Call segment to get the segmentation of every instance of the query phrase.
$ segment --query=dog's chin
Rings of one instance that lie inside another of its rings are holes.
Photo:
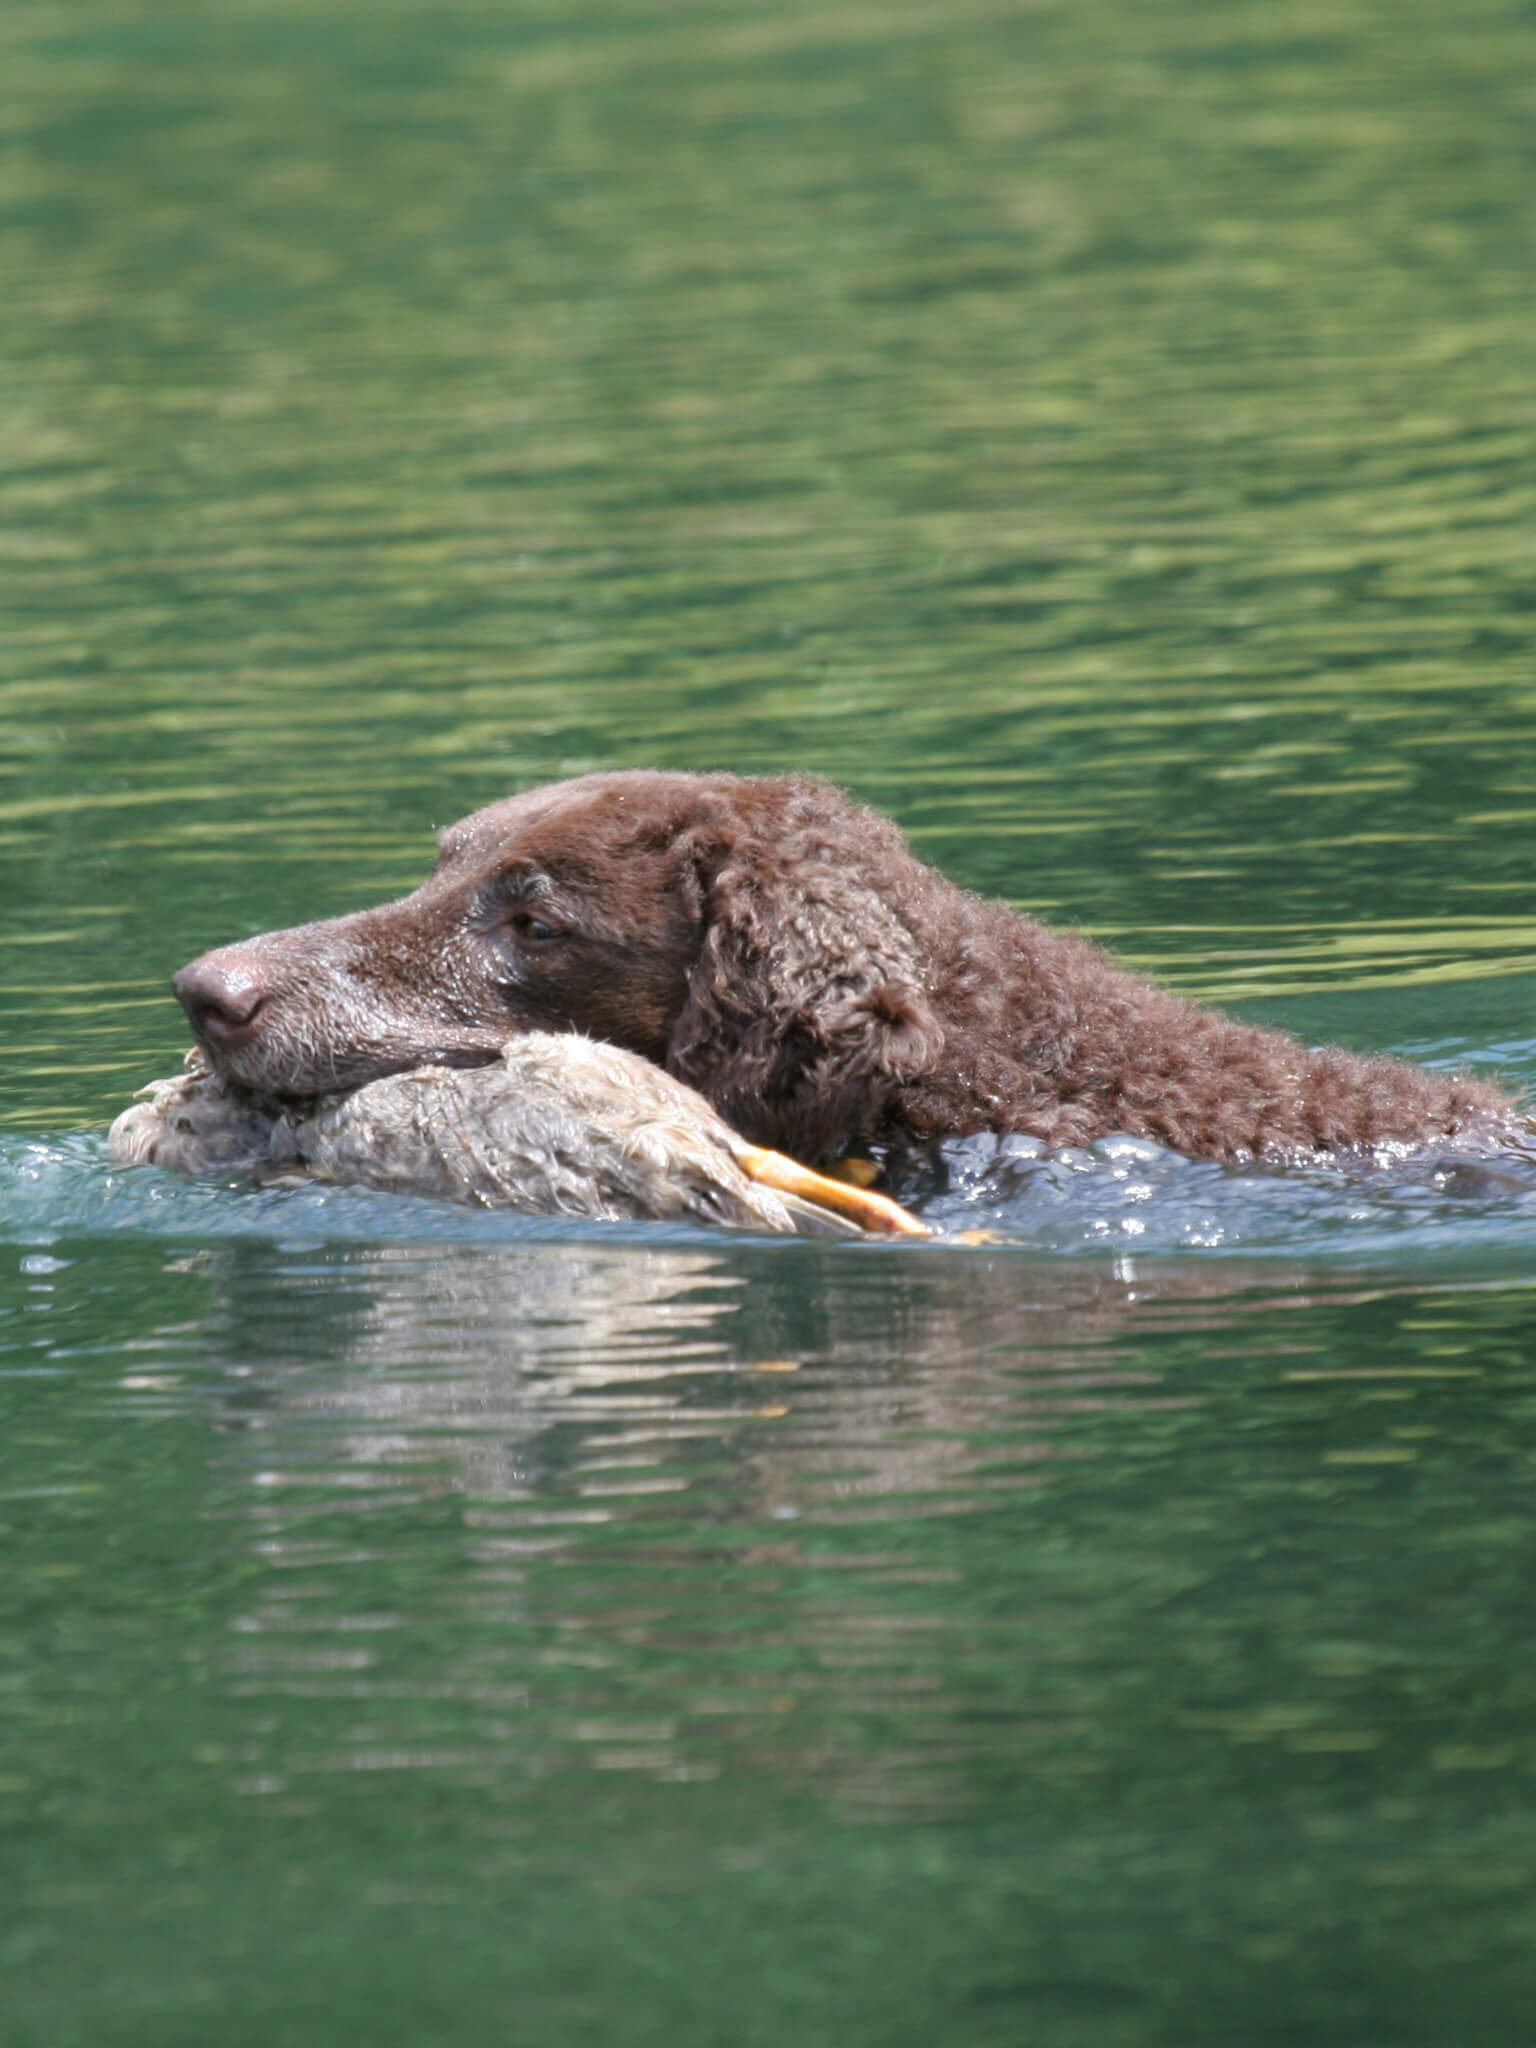
[[[318,1099],[350,1094],[376,1080],[426,1067],[468,1069],[494,1064],[501,1054],[499,1044],[419,1045],[392,1051],[344,1053],[320,1062],[297,1062],[255,1045],[224,1046],[199,1038],[196,1053],[201,1065],[227,1087],[258,1102],[287,1106],[313,1103]]]

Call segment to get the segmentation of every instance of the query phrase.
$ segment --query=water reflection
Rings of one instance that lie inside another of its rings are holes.
[[[240,1778],[252,1796],[302,1802],[335,1770],[429,1768],[498,1789],[577,1769],[676,1781],[770,1773],[789,1797],[813,1796],[849,1816],[943,1815],[970,1808],[995,1767],[1049,1775],[1081,1769],[1108,1703],[1083,1673],[1090,1647],[1029,1548],[1040,1536],[1036,1490],[1112,1448],[1116,1431],[1194,1412],[1200,1397],[1166,1381],[1158,1351],[1185,1332],[1242,1328],[1313,1300],[1296,1274],[1044,1264],[986,1252],[917,1261],[860,1260],[816,1249],[525,1247],[503,1257],[472,1247],[347,1251],[279,1265],[243,1247],[211,1255],[223,1497],[258,1568],[227,1671],[233,1695],[281,1709]],[[1013,1539],[1018,1563],[979,1604],[976,1572]],[[410,1560],[417,1583],[405,1601],[387,1592],[390,1552]],[[296,1701],[337,1709],[308,1740]],[[982,1547],[954,1529],[981,1519]]]
[[[1369,1964],[1405,2012],[1462,1958],[1524,1955],[1533,1842],[1521,1796],[1534,1673],[1510,1617],[1525,1611],[1534,1293],[1525,1283],[1436,1287],[1271,1261],[1047,1261],[1007,1251],[573,1240],[407,1246],[228,1240],[198,1249],[116,1236],[25,1249],[0,1329],[10,1662],[0,1704],[29,1773],[0,1774],[2,1809],[47,1825],[28,1926],[58,1925],[53,1883],[90,1879],[89,1911],[139,1901],[144,1807],[123,1804],[131,1770],[166,1842],[139,1917],[181,1915],[186,1855],[209,1882],[215,1935],[306,1942],[320,1889],[347,1895],[327,1953],[391,1954],[399,1899],[426,1913],[413,1959],[446,1940],[557,1997],[568,1939],[601,1971],[616,1931],[686,1979],[724,1919],[733,1958],[775,1925],[789,1954],[857,1899],[910,1997],[935,1978],[1049,1999],[1064,1951],[1083,1996],[1160,1997],[1166,1955],[1208,1926],[1180,2012],[1218,1992],[1240,2010],[1256,1960],[1291,1973],[1313,2011]],[[956,1955],[951,1929],[979,1910],[989,1925]]]

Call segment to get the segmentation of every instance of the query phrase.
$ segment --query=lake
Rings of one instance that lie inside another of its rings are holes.
[[[1536,706],[1530,540],[1536,500],[1536,21],[1514,0],[1452,15],[1418,1],[1062,0],[689,0],[266,1],[27,0],[0,17],[0,1309],[0,2037],[29,2048],[605,2043],[1507,2046],[1536,2004],[1534,1171],[1232,1172],[1108,1146],[1052,1159],[960,1148],[915,1196],[942,1234],[925,1245],[831,1244],[488,1215],[356,1190],[184,1182],[107,1162],[106,1121],[185,1047],[169,974],[206,946],[403,893],[426,872],[434,827],[514,789],[603,766],[813,770],[857,790],[961,883],[1096,938],[1186,993],[1319,1038],[1536,1084]]]

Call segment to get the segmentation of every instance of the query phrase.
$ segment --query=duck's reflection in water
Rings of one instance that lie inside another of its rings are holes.
[[[947,1813],[970,1802],[1001,1755],[1056,1774],[1083,1765],[1100,1703],[1084,1672],[1094,1632],[1080,1589],[1113,1578],[1113,1560],[1044,1558],[1041,1485],[1080,1489],[1100,1453],[1195,1401],[1161,1366],[1169,1333],[1305,1303],[1297,1276],[1191,1264],[1142,1277],[1127,1266],[951,1251],[903,1256],[798,1246],[576,1242],[333,1252],[283,1263],[243,1250],[218,1255],[219,1343],[229,1379],[219,1410],[260,1569],[230,1681],[252,1699],[333,1702],[327,1737],[250,1781],[291,1794],[314,1771],[408,1765],[443,1768],[495,1788],[579,1766],[681,1780],[763,1770],[856,1815]]]

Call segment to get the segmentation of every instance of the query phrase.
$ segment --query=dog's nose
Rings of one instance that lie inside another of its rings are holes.
[[[196,1033],[222,1040],[247,1032],[268,997],[268,990],[248,960],[237,949],[229,948],[202,956],[181,969],[173,978],[173,989]]]

